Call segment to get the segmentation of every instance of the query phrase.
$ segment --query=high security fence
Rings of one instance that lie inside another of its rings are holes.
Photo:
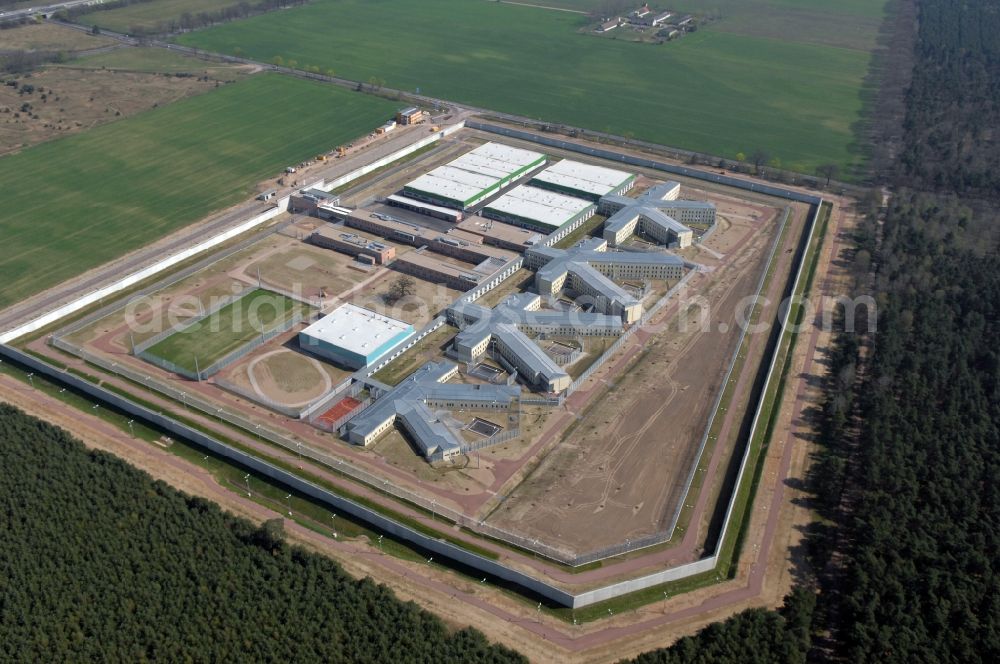
[[[485,557],[475,554],[449,542],[428,536],[368,508],[330,492],[242,451],[223,444],[213,438],[96,385],[45,363],[5,345],[0,345],[0,354],[51,378],[284,483],[318,500],[332,505],[393,535],[485,573],[521,586],[562,605],[580,607],[716,568],[728,531],[742,483],[747,481],[747,467],[768,387],[776,371],[778,352],[772,352],[756,405],[736,480],[728,504],[722,530],[716,541],[712,555],[692,563],[574,595]],[[552,547],[511,534],[427,502],[423,497],[413,495],[344,462],[307,447],[237,415],[220,410],[197,397],[168,386],[154,386],[150,377],[77,348],[69,351],[106,370],[126,377],[236,426],[287,449],[312,458],[346,475],[440,515],[476,532],[503,540],[557,561],[567,560],[567,554]],[[584,146],[481,123],[469,123],[470,127],[643,167],[656,169],[810,204],[816,206],[802,248],[811,242],[823,202],[821,198],[779,188]],[[93,293],[1,337],[4,342],[45,326],[98,300]],[[794,293],[801,279],[805,253],[802,249],[790,288]],[[785,308],[779,327],[782,331],[787,325],[790,308]],[[52,344],[67,351],[68,341],[53,338]],[[585,557],[575,556],[570,564],[577,564]],[[780,343],[780,330],[773,337]],[[116,289],[128,287],[116,282]]]
[[[151,353],[148,349],[135,353],[136,356],[156,366],[189,379],[199,381],[207,379],[220,371],[227,366],[239,360],[276,337],[283,334],[302,322],[303,316],[302,312],[297,312],[277,326],[256,336],[238,348],[213,362],[205,368],[201,368],[197,363],[194,371],[187,367],[181,366],[171,361]]]

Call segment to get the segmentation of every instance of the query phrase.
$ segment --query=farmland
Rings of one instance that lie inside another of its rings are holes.
[[[257,336],[271,331],[296,313],[304,313],[306,306],[288,297],[260,289],[256,289],[189,327],[175,333],[150,347],[147,352],[193,372],[200,367],[205,368],[252,340]]]
[[[571,124],[730,157],[764,147],[786,167],[807,171],[824,162],[836,162],[847,168],[862,165],[864,160],[855,138],[856,125],[862,117],[861,87],[871,58],[867,50],[757,36],[750,27],[742,32],[723,30],[725,18],[670,45],[641,45],[613,39],[595,39],[578,32],[588,19],[584,15],[498,3],[431,0],[419,3],[389,0],[379,3],[378,20],[372,20],[371,5],[359,0],[319,0],[307,6],[180,36],[183,44],[270,61],[278,57],[299,67],[318,66],[355,80],[383,79],[387,85],[506,112]],[[858,21],[877,26],[878,19],[861,15]],[[358,44],[378,44],[378,48],[358,48]]]
[[[368,131],[396,108],[392,102],[277,75],[260,75],[77,135],[41,144],[0,160],[0,205],[7,212],[0,234],[5,250],[0,260],[0,277],[4,282],[0,306],[7,305],[138,248],[252,194],[255,182],[291,164]]]
[[[128,33],[140,30],[155,30],[160,23],[179,19],[186,13],[210,12],[237,4],[231,0],[156,0],[152,2],[142,2],[111,10],[97,11],[78,17],[79,22],[89,25],[96,25],[109,30]]]

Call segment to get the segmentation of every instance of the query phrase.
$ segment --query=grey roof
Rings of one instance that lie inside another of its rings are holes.
[[[339,199],[339,195],[330,193],[316,188],[309,188],[301,190],[301,194],[323,200]]]
[[[474,347],[493,337],[498,339],[534,373],[549,382],[568,375],[536,344],[520,330],[522,326],[542,326],[587,328],[601,328],[613,332],[620,331],[622,326],[620,318],[603,314],[562,311],[535,311],[541,297],[533,293],[519,293],[510,296],[494,309],[488,309],[474,303],[460,303],[452,307],[450,312],[453,316],[473,323],[456,334],[455,343],[466,348]]]
[[[636,199],[618,195],[602,196],[601,204],[619,206],[621,208],[605,221],[605,231],[617,232],[623,227],[639,217],[650,223],[678,234],[692,232],[689,228],[676,220],[668,214],[668,210],[714,208],[714,205],[705,201],[666,200],[667,196],[679,187],[679,183],[671,180],[653,186]]]
[[[429,457],[441,451],[459,451],[463,443],[427,406],[427,402],[453,400],[491,402],[510,402],[518,396],[520,391],[516,386],[447,384],[442,382],[456,369],[455,365],[445,362],[428,362],[347,424],[348,432],[366,436],[390,419],[400,418],[425,456]]]
[[[625,206],[606,220],[605,227],[607,231],[617,232],[630,223],[637,217],[641,217],[646,221],[678,234],[692,232],[689,228],[654,206],[642,204]]]
[[[645,191],[637,200],[649,199],[656,200],[663,200],[680,187],[680,183],[676,181],[667,181],[656,184]]]
[[[632,306],[638,302],[633,296],[595,269],[591,264],[610,265],[684,265],[684,260],[671,254],[643,252],[599,251],[595,249],[606,245],[605,241],[595,238],[590,238],[567,250],[553,249],[549,247],[528,249],[528,254],[545,258],[549,261],[537,270],[538,276],[550,282],[555,281],[565,274],[571,272],[609,300],[624,307]]]
[[[556,262],[550,263],[539,271],[539,273],[555,265],[557,269],[562,269],[572,273],[595,290],[602,296],[624,308],[630,307],[640,303],[637,299],[593,267],[589,260],[573,260],[561,266]],[[585,252],[581,258],[592,253],[608,253],[606,252]]]

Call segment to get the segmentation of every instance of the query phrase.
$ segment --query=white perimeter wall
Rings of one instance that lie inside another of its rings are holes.
[[[278,200],[275,207],[217,235],[128,275],[121,279],[38,316],[28,322],[0,334],[0,343],[6,344],[20,337],[43,328],[100,300],[130,287],[198,254],[221,244],[262,224],[286,211],[289,203],[289,195]],[[317,188],[328,191],[360,177],[441,139],[464,127],[464,121],[432,134],[378,160],[324,184],[316,183]]]

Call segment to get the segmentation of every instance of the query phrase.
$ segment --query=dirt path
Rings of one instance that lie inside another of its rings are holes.
[[[588,13],[584,11],[565,8],[542,5],[522,2],[518,2],[511,0],[499,0],[503,4],[507,4],[541,9],[566,12],[569,13],[588,15]]]

